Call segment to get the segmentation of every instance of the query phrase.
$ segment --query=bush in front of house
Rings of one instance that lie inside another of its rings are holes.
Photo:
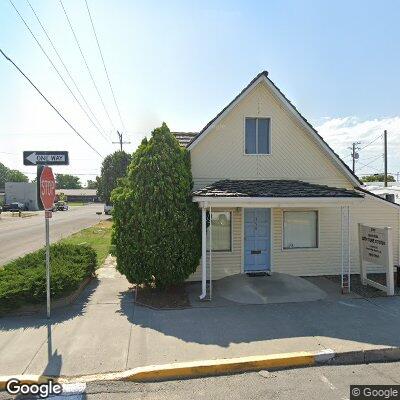
[[[153,130],[151,140],[144,139],[133,155],[126,180],[121,181],[122,185],[113,191],[112,200],[114,205],[113,216],[114,223],[112,241],[117,259],[117,268],[131,283],[152,285],[161,288],[182,282],[194,272],[199,263],[201,251],[201,240],[200,217],[198,207],[191,199],[192,179],[189,151],[181,147],[164,122],[161,127]]]
[[[24,305],[41,303],[46,301],[46,280],[45,249],[28,254],[9,263],[0,269],[0,311],[6,311],[17,308]],[[51,245],[50,250],[51,276],[51,294],[52,298],[59,298],[68,294],[77,289],[83,280],[93,274],[96,268],[97,259],[95,251],[89,246],[60,243]]]

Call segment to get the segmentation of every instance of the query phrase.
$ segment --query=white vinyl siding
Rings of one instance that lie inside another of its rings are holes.
[[[281,105],[265,84],[260,83],[225,117],[191,150],[191,163],[195,189],[222,179],[294,179],[336,187],[352,188],[352,184],[325,154],[310,135]],[[257,117],[261,118],[270,117],[271,131],[270,155],[266,156],[261,155],[249,156],[245,154],[244,131],[245,117]]]

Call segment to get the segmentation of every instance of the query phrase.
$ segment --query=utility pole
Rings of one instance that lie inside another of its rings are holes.
[[[388,186],[387,173],[387,165],[388,167],[387,158],[387,130],[384,130],[384,187],[386,187]]]
[[[354,174],[355,172],[355,163],[359,156],[358,152],[357,152],[360,148],[359,149],[360,142],[353,142],[352,145],[353,146],[348,148],[353,152],[351,152],[352,162],[352,170]]]
[[[132,142],[127,142],[125,141],[124,143],[123,138],[123,134],[118,131],[117,130],[118,138],[119,138],[118,142],[111,142],[114,144],[120,144],[120,151],[123,151],[123,144],[129,144]]]

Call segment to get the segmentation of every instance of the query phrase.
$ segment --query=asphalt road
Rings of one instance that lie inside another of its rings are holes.
[[[65,388],[64,395],[51,397],[55,400],[106,400],[110,399],[121,400],[136,399],[159,400],[173,400],[177,399],[194,400],[202,399],[223,400],[227,399],[234,400],[252,399],[257,400],[339,400],[350,400],[350,385],[396,385],[400,384],[400,362],[378,364],[316,367],[277,371],[265,371],[235,375],[154,383],[105,382],[71,385]],[[15,398],[5,392],[0,392],[0,400]],[[24,396],[19,398],[33,398]],[[400,385],[396,389],[400,391]]]
[[[9,213],[4,213],[0,215],[0,266],[11,260],[38,249],[45,245],[45,228],[43,211],[42,211],[33,216],[24,218],[15,217],[11,217]],[[95,212],[103,211],[103,204],[93,204],[93,205],[70,207],[69,211],[60,211],[53,213],[53,217],[50,221],[50,236],[51,242],[55,242],[80,230],[95,224],[101,219],[109,218],[103,214],[99,217]]]
[[[265,400],[269,399],[280,400],[341,400],[350,399],[350,385],[359,384],[373,384],[400,385],[400,362],[376,364],[340,366],[328,366],[296,369],[272,372],[264,371],[257,373],[252,373],[208,378],[144,384],[115,382],[108,382],[88,384],[83,398],[91,400],[116,399],[122,400],[133,399],[163,399],[167,400],[182,399],[188,400],[209,399],[215,400],[224,399],[236,400],[251,399]]]

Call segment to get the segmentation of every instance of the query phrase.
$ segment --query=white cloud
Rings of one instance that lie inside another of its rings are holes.
[[[350,165],[351,161],[350,152],[350,148],[353,142],[360,142],[361,151],[359,153],[360,157],[356,165],[356,173],[360,174],[383,172],[383,157],[378,157],[383,154],[383,137],[379,138],[385,129],[388,131],[388,170],[392,173],[397,173],[400,169],[400,116],[362,121],[358,118],[354,116],[340,118],[324,118],[323,122],[316,128],[325,141]],[[368,144],[373,141],[373,144]]]

